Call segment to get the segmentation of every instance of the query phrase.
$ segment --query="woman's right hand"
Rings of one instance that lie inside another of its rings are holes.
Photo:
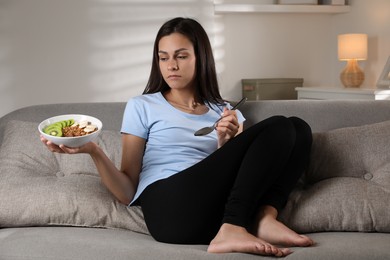
[[[97,145],[96,143],[90,142],[80,147],[71,148],[64,145],[57,145],[48,140],[41,135],[40,139],[43,143],[51,152],[62,153],[70,154],[85,153],[91,154],[93,152]]]

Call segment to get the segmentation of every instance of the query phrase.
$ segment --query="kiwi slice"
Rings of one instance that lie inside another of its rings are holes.
[[[50,128],[54,127],[51,125],[47,125],[49,126],[46,126],[43,130],[44,133],[49,134],[49,132]]]
[[[53,136],[56,136],[61,137],[63,134],[61,129],[57,128],[52,128],[54,129],[51,129],[49,134]]]
[[[57,124],[53,124],[48,126],[43,130],[44,132],[45,133],[49,135],[61,137],[63,135],[62,131],[62,127]]]
[[[70,119],[68,120],[64,120],[57,122],[51,124],[47,126],[43,129],[43,132],[49,135],[61,137],[63,134],[62,129],[65,127],[73,125],[75,122],[75,120],[74,119]]]

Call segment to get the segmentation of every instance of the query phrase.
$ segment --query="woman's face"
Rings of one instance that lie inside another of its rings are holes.
[[[158,46],[159,64],[160,70],[164,79],[171,89],[177,89],[194,88],[194,84],[196,73],[195,69],[196,59],[193,46],[190,40],[185,36],[179,33],[173,33],[169,35],[162,37],[159,42]]]

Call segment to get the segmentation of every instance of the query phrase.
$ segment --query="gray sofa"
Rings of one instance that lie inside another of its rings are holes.
[[[141,209],[136,207],[128,208],[118,203],[102,185],[90,158],[85,155],[66,155],[52,154],[40,143],[37,128],[39,122],[54,115],[77,113],[86,114],[97,117],[103,121],[103,130],[98,141],[118,167],[120,162],[120,126],[125,103],[88,103],[84,104],[59,104],[32,106],[17,110],[0,118],[0,259],[189,259],[261,259],[265,257],[237,253],[227,254],[207,254],[207,245],[175,245],[158,243],[150,237],[143,221]],[[301,100],[296,101],[269,101],[249,102],[240,109],[247,119],[245,127],[269,116],[278,114],[302,117],[311,125],[314,139],[310,166],[291,195],[288,203],[279,219],[299,232],[306,233],[318,243],[310,248],[293,248],[294,253],[285,259],[390,259],[390,136],[390,101],[319,101]]]

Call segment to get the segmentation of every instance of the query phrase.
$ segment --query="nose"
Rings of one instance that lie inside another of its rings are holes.
[[[168,66],[168,70],[174,71],[178,69],[178,65],[176,60],[173,59],[169,61]]]

